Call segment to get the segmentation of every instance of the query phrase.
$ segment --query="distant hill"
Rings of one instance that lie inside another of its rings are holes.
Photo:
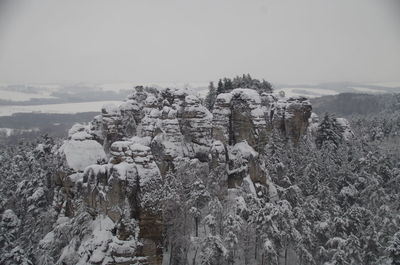
[[[66,137],[68,129],[75,123],[86,123],[92,120],[94,115],[101,114],[98,112],[82,112],[84,113],[68,114],[38,113],[17,113],[10,116],[0,116],[0,143],[14,144],[20,141],[25,141],[34,139],[43,134],[47,134],[54,137],[58,137],[62,138]]]
[[[390,108],[399,102],[400,94],[381,94],[377,95],[354,93],[341,93],[341,94],[325,96],[317,98],[314,98],[310,100],[312,104],[314,112],[320,115],[326,112],[333,113],[338,116],[365,115],[376,113],[380,112],[386,109]]]

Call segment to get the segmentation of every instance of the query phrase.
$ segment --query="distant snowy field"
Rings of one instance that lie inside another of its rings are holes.
[[[55,98],[51,96],[50,97],[50,92],[38,93],[29,93],[17,91],[0,90],[0,99],[6,100],[21,101],[25,101],[36,98]]]
[[[0,128],[0,136],[3,135],[7,136],[7,137],[11,136],[15,134],[20,134],[26,132],[40,131],[39,130],[39,128],[26,129],[22,129],[4,128]]]
[[[385,87],[393,88],[400,87],[400,82],[381,82],[377,83],[370,83],[370,85],[380,86]]]
[[[59,114],[64,113],[70,113],[93,112],[100,112],[103,105],[112,103],[117,105],[121,104],[121,101],[99,101],[95,102],[89,102],[73,103],[53,104],[39,105],[17,106],[0,106],[0,116],[10,116],[15,113],[32,113],[30,112],[39,113],[55,113]]]
[[[384,90],[380,90],[371,88],[361,87],[351,87],[354,89],[360,92],[367,93],[377,94],[381,93],[385,93],[385,91]]]
[[[157,83],[147,82],[145,83],[140,83],[140,85],[162,89],[163,88],[173,88],[185,90],[188,94],[197,96],[202,98],[206,97],[208,90],[208,82],[193,82],[189,83],[179,82],[163,82]],[[103,84],[98,86],[105,91],[112,91],[117,92],[123,90],[131,89],[136,85],[132,85],[132,83],[112,83],[108,84]]]
[[[45,85],[41,85],[31,86],[26,85],[14,87],[10,87],[6,85],[2,84],[0,87],[0,100],[23,101],[27,101],[31,99],[40,98],[55,98],[50,94],[59,89],[59,86]]]
[[[334,95],[339,93],[338,91],[326,89],[316,88],[293,87],[288,88],[282,87],[284,88],[277,88],[274,93],[278,93],[281,91],[285,92],[285,96],[288,97],[292,97],[303,96],[308,98],[312,98],[330,95]]]

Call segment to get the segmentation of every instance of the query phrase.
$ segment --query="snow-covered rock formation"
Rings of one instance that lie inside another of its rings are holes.
[[[68,264],[132,264],[136,262],[143,264],[161,264],[163,257],[163,218],[158,209],[158,197],[163,195],[153,193],[168,174],[173,174],[182,159],[191,160],[196,164],[206,165],[208,174],[220,172],[222,196],[230,189],[241,186],[250,193],[260,196],[275,194],[273,185],[269,185],[269,176],[260,157],[273,132],[281,133],[286,139],[295,143],[306,133],[312,106],[303,98],[278,99],[270,94],[262,94],[250,89],[236,89],[218,96],[212,114],[203,106],[200,99],[178,90],[165,89],[160,91],[150,88],[136,87],[134,92],[121,106],[109,105],[103,107],[102,114],[98,116],[88,125],[76,125],[69,131],[69,135],[59,152],[65,156],[65,166],[71,169],[61,181],[62,188],[55,193],[55,199],[63,208],[54,229],[41,242],[42,251],[50,251],[56,244],[61,249],[57,263]],[[76,231],[67,242],[60,242],[55,235],[74,225],[78,221],[83,231]]]
[[[88,264],[194,265],[283,264],[331,264],[339,262],[351,264],[386,264],[392,257],[385,257],[385,246],[395,249],[389,240],[398,229],[398,213],[389,210],[398,208],[398,190],[394,184],[399,180],[398,158],[380,151],[381,140],[373,144],[358,140],[353,133],[347,120],[328,114],[319,117],[311,112],[311,106],[305,98],[275,98],[273,94],[247,89],[227,89],[208,104],[211,112],[202,105],[202,100],[178,90],[137,87],[132,95],[120,105],[108,105],[87,125],[76,124],[69,130],[67,139],[58,141],[46,136],[33,144],[14,146],[2,149],[0,180],[0,264],[8,265],[19,264],[57,265]],[[376,122],[362,129],[374,128]],[[361,249],[359,241],[365,243]]]
[[[308,120],[311,114],[311,104],[304,98],[291,98],[283,100],[279,100],[270,94],[264,93],[260,95],[254,90],[248,89],[235,89],[231,92],[218,95],[213,113],[213,137],[221,141],[225,144],[233,145],[239,142],[246,140],[254,149],[261,151],[267,142],[273,130],[277,130],[293,142],[297,142],[307,129],[308,124]]]

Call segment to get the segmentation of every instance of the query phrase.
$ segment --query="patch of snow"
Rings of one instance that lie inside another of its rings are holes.
[[[232,151],[236,151],[236,150],[240,152],[243,156],[244,157],[251,157],[249,156],[257,157],[258,155],[258,153],[249,145],[248,145],[247,141],[243,141],[238,143],[233,146]]]
[[[316,227],[318,230],[322,231],[328,228],[329,226],[327,222],[325,221],[320,221],[322,222],[317,222]]]
[[[23,129],[5,128],[0,128],[0,135],[3,134],[8,137],[13,136],[11,135],[16,135],[28,132],[39,132],[40,130],[39,128]]]
[[[155,105],[157,104],[157,100],[156,97],[152,96],[154,95],[149,95],[145,100],[145,105],[152,106],[150,105]]]
[[[136,143],[135,143],[131,145],[130,144],[130,149],[134,152],[146,154],[149,152],[150,152],[150,147],[146,146]]]
[[[106,159],[106,155],[104,151],[102,146],[97,142],[93,140],[87,140],[81,141],[69,140],[64,142],[64,143],[60,148],[60,152],[65,154],[68,166],[77,171],[84,170],[88,165],[96,164],[98,160]]]
[[[120,111],[136,110],[137,112],[139,109],[139,107],[136,102],[131,101],[133,100],[129,100],[127,101],[122,103],[119,107]]]
[[[237,198],[236,196],[236,205],[237,209],[241,211],[242,212],[246,210],[247,210],[247,205],[243,197],[242,196],[238,196]]]
[[[336,118],[336,121],[340,124],[344,131],[343,132],[343,136],[345,140],[348,140],[354,137],[354,134],[352,130],[351,129],[350,124],[348,120],[344,118]]]
[[[231,93],[235,95],[239,95],[245,99],[251,100],[252,101],[257,104],[260,104],[261,102],[260,96],[256,90],[250,89],[240,88],[236,88],[238,89],[234,89]]]
[[[200,101],[196,96],[192,95],[189,95],[185,97],[185,102],[189,104],[196,104],[200,103]]]
[[[363,87],[350,87],[358,91],[368,93],[384,93],[387,91],[375,89]]]
[[[223,101],[226,103],[229,103],[231,100],[233,96],[231,93],[222,93],[218,95],[216,99],[218,102],[218,100]]]
[[[118,105],[114,103],[106,103],[108,104],[104,104],[101,109],[103,114],[104,113],[114,115],[118,115],[120,112]]]
[[[217,140],[215,140],[212,145],[211,150],[212,152],[216,152],[221,153],[225,152],[225,148],[223,143],[221,141]]]
[[[140,144],[146,146],[150,146],[150,145],[152,138],[150,136],[144,137],[135,136],[129,139],[132,143]]]
[[[83,181],[83,174],[81,173],[75,173],[68,176],[68,177],[71,181],[71,182],[75,183]]]
[[[358,192],[354,186],[352,185],[348,185],[350,186],[343,187],[340,192],[340,196],[341,195],[345,197],[352,197],[356,196]]]
[[[55,235],[53,231],[52,231],[48,233],[47,233],[45,237],[41,240],[40,240],[39,244],[41,248],[47,248],[52,244],[53,244],[55,239]]]
[[[308,98],[318,97],[322,96],[339,94],[340,93],[334,90],[333,90],[317,88],[297,87],[292,87],[288,88],[286,87],[282,87],[284,88],[279,88],[274,91],[274,94],[279,95],[279,92],[282,91],[285,93],[285,97],[291,97],[304,96]]]
[[[254,117],[263,117],[265,113],[265,112],[263,108],[256,108],[251,111],[251,115]]]
[[[249,175],[247,175],[243,180],[247,182],[249,186],[249,188],[252,194],[253,193],[255,196],[256,194],[256,190],[254,186],[254,184]]]
[[[13,210],[9,209],[8,209],[4,211],[1,217],[2,222],[7,224],[8,227],[15,227],[19,225],[20,223],[20,221],[16,214],[15,214]]]
[[[70,136],[70,137],[74,134],[78,132],[86,131],[87,130],[87,126],[86,126],[82,124],[77,123],[73,125],[68,131],[68,136]]]
[[[71,138],[73,140],[83,141],[84,140],[89,140],[93,139],[93,136],[88,133],[84,131],[82,132],[78,132],[72,135]]]
[[[128,177],[133,175],[134,173],[134,166],[131,164],[124,162],[122,162],[113,166],[113,170],[114,168],[118,174],[118,178],[119,178],[122,180],[126,180],[127,178]]]
[[[45,193],[43,188],[41,187],[39,187],[39,188],[35,190],[35,191],[31,196],[26,199],[31,202],[35,202],[41,199],[44,195],[44,193]]]
[[[272,182],[271,180],[268,185],[268,192],[271,198],[271,201],[275,201],[280,198],[278,196],[278,191],[276,187]]]
[[[113,263],[130,264],[135,263],[136,258],[132,256],[138,245],[142,245],[135,238],[131,238],[128,240],[120,240],[115,236],[113,235],[112,231],[115,227],[115,223],[107,216],[103,215],[98,215],[96,219],[87,224],[87,230],[90,233],[77,241],[76,237],[70,241],[68,245],[64,248],[57,264],[61,264],[63,260],[68,260],[72,259],[76,265],[97,264],[109,264]],[[76,249],[78,243],[79,248]]]

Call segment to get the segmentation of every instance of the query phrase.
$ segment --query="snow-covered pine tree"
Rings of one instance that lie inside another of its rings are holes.
[[[209,84],[208,89],[208,93],[205,99],[205,105],[208,110],[212,111],[217,95],[217,90],[214,86],[214,83],[211,81]]]
[[[400,265],[400,232],[396,232],[389,243],[389,245],[386,250],[388,252],[391,259],[391,264],[394,265]]]
[[[237,247],[239,242],[239,238],[238,237],[241,230],[241,228],[243,221],[238,215],[234,214],[228,214],[225,218],[224,225],[224,229],[225,235],[224,242],[226,243],[228,251],[228,264],[234,264]]]
[[[217,94],[225,93],[224,85],[221,78],[220,80],[219,78],[217,89]]]
[[[323,118],[321,122],[318,126],[316,140],[316,144],[318,148],[322,148],[323,145],[330,145],[336,147],[340,146],[339,145],[342,141],[342,130],[343,130],[341,126],[337,121],[335,117],[330,114],[326,113]]]

